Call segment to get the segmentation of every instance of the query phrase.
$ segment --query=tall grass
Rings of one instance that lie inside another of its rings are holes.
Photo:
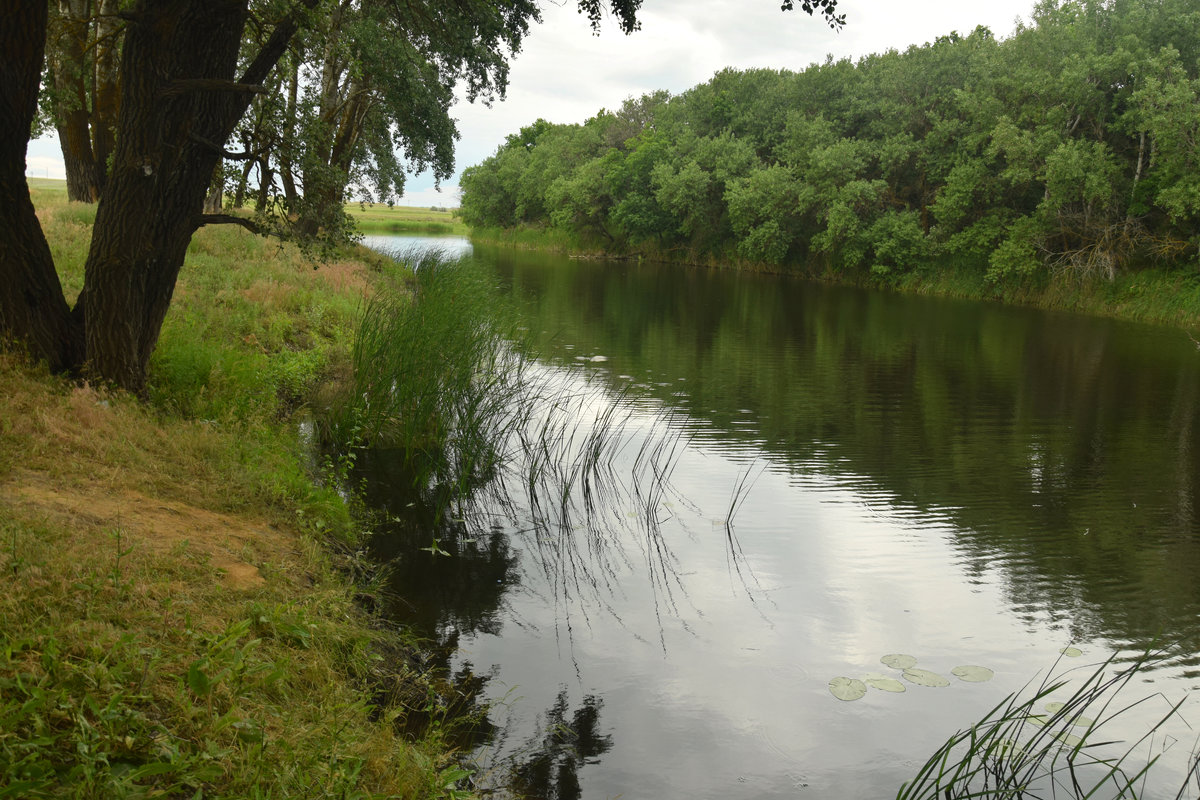
[[[657,597],[670,605],[677,583],[674,558],[659,530],[673,469],[686,441],[668,415],[645,412],[632,395],[612,396],[582,371],[541,366],[527,350],[515,321],[485,268],[467,260],[452,260],[435,250],[395,254],[412,276],[405,294],[394,291],[376,296],[365,310],[352,351],[353,376],[322,422],[323,441],[341,449],[340,460],[353,464],[364,449],[371,463],[387,462],[404,506],[421,507],[424,524],[433,519],[435,529],[419,531],[432,557],[445,552],[440,544],[471,533],[472,520],[506,519],[527,538],[529,556],[560,595],[561,607],[604,607],[618,572],[631,557],[625,547],[637,541],[649,566]]]
[[[1076,684],[1067,670],[1045,680],[1024,700],[1019,692],[1009,696],[975,724],[949,738],[899,791],[896,800],[964,800],[972,797],[993,800],[1038,800],[1042,798],[1100,799],[1164,797],[1161,787],[1148,787],[1149,779],[1164,752],[1154,747],[1155,737],[1165,738],[1164,725],[1179,717],[1183,700],[1169,704],[1159,694],[1130,700],[1122,693],[1142,670],[1165,657],[1163,653],[1145,652],[1120,669],[1114,654]],[[1163,700],[1164,708],[1153,723],[1133,741],[1109,738],[1108,732],[1121,717],[1152,700]],[[1200,756],[1192,750],[1176,799],[1200,794]],[[1057,693],[1074,685],[1074,691],[1062,702],[1047,702]]]
[[[464,494],[493,474],[502,454],[498,450],[515,423],[513,409],[521,407],[518,397],[528,389],[523,379],[525,361],[506,339],[505,323],[485,274],[467,260],[454,260],[433,249],[395,254],[411,273],[406,294],[394,287],[371,298],[358,325],[351,354],[352,375],[339,398],[323,416],[321,428],[324,441],[349,452],[359,447],[394,450],[410,474],[413,487],[422,491],[435,490],[444,498]]]
[[[151,403],[58,378],[16,353],[0,350],[0,571],[5,577],[0,619],[0,797],[461,797],[454,784],[462,777],[436,724],[406,737],[404,720],[439,714],[436,679],[417,674],[410,646],[363,614],[356,601],[372,590],[346,578],[362,565],[346,551],[360,534],[343,498],[306,474],[296,423],[317,387],[346,368],[351,328],[363,294],[372,291],[371,259],[345,255],[314,270],[294,250],[229,228],[202,230],[194,237],[151,368]],[[95,207],[66,202],[60,184],[33,186],[36,204],[69,297],[80,286]]]

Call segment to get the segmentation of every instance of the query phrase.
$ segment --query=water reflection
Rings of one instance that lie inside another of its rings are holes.
[[[570,712],[567,688],[561,688],[554,704],[544,714],[538,733],[521,750],[529,754],[517,759],[510,772],[509,783],[514,794],[523,800],[578,800],[582,795],[579,773],[581,766],[599,763],[600,756],[612,749],[612,736],[601,732],[600,717],[603,701],[594,695],[585,696],[579,707]]]
[[[1200,474],[1194,427],[1200,383],[1200,357],[1184,332],[1069,315],[808,285],[767,277],[577,262],[569,269],[545,259],[497,251],[489,253],[515,294],[528,300],[532,329],[542,332],[544,346],[564,361],[594,353],[605,354],[602,373],[616,390],[631,382],[696,420],[695,436],[729,452],[764,452],[801,487],[819,490],[833,486],[882,496],[877,506],[899,516],[937,517],[953,525],[963,566],[976,572],[1003,564],[1011,607],[1027,616],[1047,613],[1081,640],[1107,636],[1139,648],[1157,635],[1183,640],[1182,655],[1192,663],[1200,603],[1200,544],[1194,505]]]
[[[1193,505],[1199,478],[1193,421],[1200,387],[1200,356],[1186,336],[1175,331],[972,303],[955,303],[798,284],[774,278],[580,262],[477,249],[526,308],[526,326],[539,342],[545,370],[582,377],[599,396],[625,398],[644,419],[667,418],[682,447],[671,457],[671,481],[659,491],[637,479],[589,514],[580,493],[564,506],[554,490],[519,491],[520,504],[481,507],[435,527],[437,513],[394,495],[397,477],[379,464],[372,502],[407,523],[410,534],[389,531],[381,555],[398,559],[395,591],[407,599],[395,612],[459,647],[452,669],[472,663],[491,670],[486,696],[505,702],[506,734],[489,748],[494,764],[523,764],[541,783],[532,796],[682,796],[738,798],[887,796],[954,729],[968,724],[1053,662],[1063,644],[1079,643],[1090,657],[1164,636],[1175,641],[1176,658],[1163,677],[1185,684],[1200,641],[1200,547]],[[911,652],[935,672],[974,662],[995,669],[996,681],[838,703],[825,688],[830,677],[875,672],[887,652]],[[564,753],[576,744],[553,734],[558,722],[597,732],[604,749],[572,762]],[[569,696],[603,699],[604,725],[570,707]]]

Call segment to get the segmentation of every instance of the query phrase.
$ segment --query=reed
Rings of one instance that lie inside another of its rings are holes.
[[[1106,738],[1117,720],[1160,694],[1128,701],[1122,694],[1135,677],[1165,657],[1165,652],[1146,651],[1118,670],[1116,654],[1098,665],[1063,702],[1046,703],[1050,697],[1071,684],[1068,670],[1046,678],[1024,700],[1019,692],[1009,696],[968,729],[953,734],[898,791],[897,800],[957,800],[961,798],[987,798],[991,800],[1033,800],[1039,798],[1123,798],[1127,800],[1163,796],[1160,789],[1147,789],[1148,779],[1162,755],[1151,747],[1156,736],[1162,738],[1164,726],[1179,715],[1183,700],[1167,704],[1156,722],[1133,741]],[[1191,796],[1200,788],[1200,757],[1193,751],[1175,799],[1185,797],[1190,784],[1195,783]]]
[[[511,409],[525,390],[525,359],[514,349],[494,292],[484,273],[467,260],[452,259],[434,250],[392,254],[411,278],[375,295],[369,302],[358,325],[351,354],[352,378],[339,399],[326,411],[320,428],[325,442],[348,453],[362,447],[398,451],[417,489],[435,489],[449,497],[488,479],[502,455],[497,445],[507,439],[507,430],[514,422]]]

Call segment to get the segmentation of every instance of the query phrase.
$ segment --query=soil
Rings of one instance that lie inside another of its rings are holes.
[[[19,469],[0,485],[0,503],[30,518],[38,518],[64,526],[93,528],[99,531],[121,529],[122,545],[162,552],[184,545],[208,558],[210,564],[218,569],[226,586],[236,591],[258,588],[265,582],[256,563],[268,553],[275,555],[295,550],[295,534],[278,529],[266,522],[211,511],[180,501],[154,498],[130,489],[113,490],[97,482],[56,486],[45,474]]]

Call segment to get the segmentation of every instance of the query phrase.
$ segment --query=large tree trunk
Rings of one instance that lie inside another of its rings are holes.
[[[135,392],[144,392],[147,371],[192,234],[207,221],[202,214],[203,203],[223,146],[298,28],[301,8],[282,19],[236,83],[234,75],[249,0],[141,0],[130,15],[121,59],[122,93],[112,170],[98,209],[87,263],[82,301],[86,320],[86,372]],[[310,9],[318,0],[301,0]]]
[[[140,0],[132,10],[121,60],[122,93],[111,176],[100,199],[79,303],[73,312],[68,309],[24,179],[25,153],[36,107],[48,22],[48,3],[25,0],[0,0],[0,119],[0,336],[21,340],[55,369],[81,369],[85,374],[139,393],[144,390],[150,355],[158,338],[190,238],[197,227],[212,221],[202,215],[203,199],[227,138],[298,29],[300,17],[319,0],[306,0],[279,22],[236,83],[233,78],[249,0]]]
[[[117,144],[108,185],[99,205],[85,272],[84,308],[87,321],[87,371],[138,393],[144,389],[149,359],[157,340],[192,233],[198,227],[205,197],[223,144],[232,128],[230,95],[241,92],[232,79],[246,14],[245,0],[148,0],[138,5],[127,30],[122,60],[122,96]]]
[[[93,153],[87,112],[81,108],[67,112],[58,112],[61,119],[56,126],[64,163],[68,198],[70,201],[93,203],[99,199],[101,188],[101,174]]]
[[[52,369],[63,370],[77,364],[82,352],[82,326],[71,316],[56,273],[49,248],[36,217],[24,175],[26,152],[30,129],[36,109],[48,18],[47,3],[0,0],[0,53],[0,199],[0,310],[0,337],[16,339],[47,360]]]

